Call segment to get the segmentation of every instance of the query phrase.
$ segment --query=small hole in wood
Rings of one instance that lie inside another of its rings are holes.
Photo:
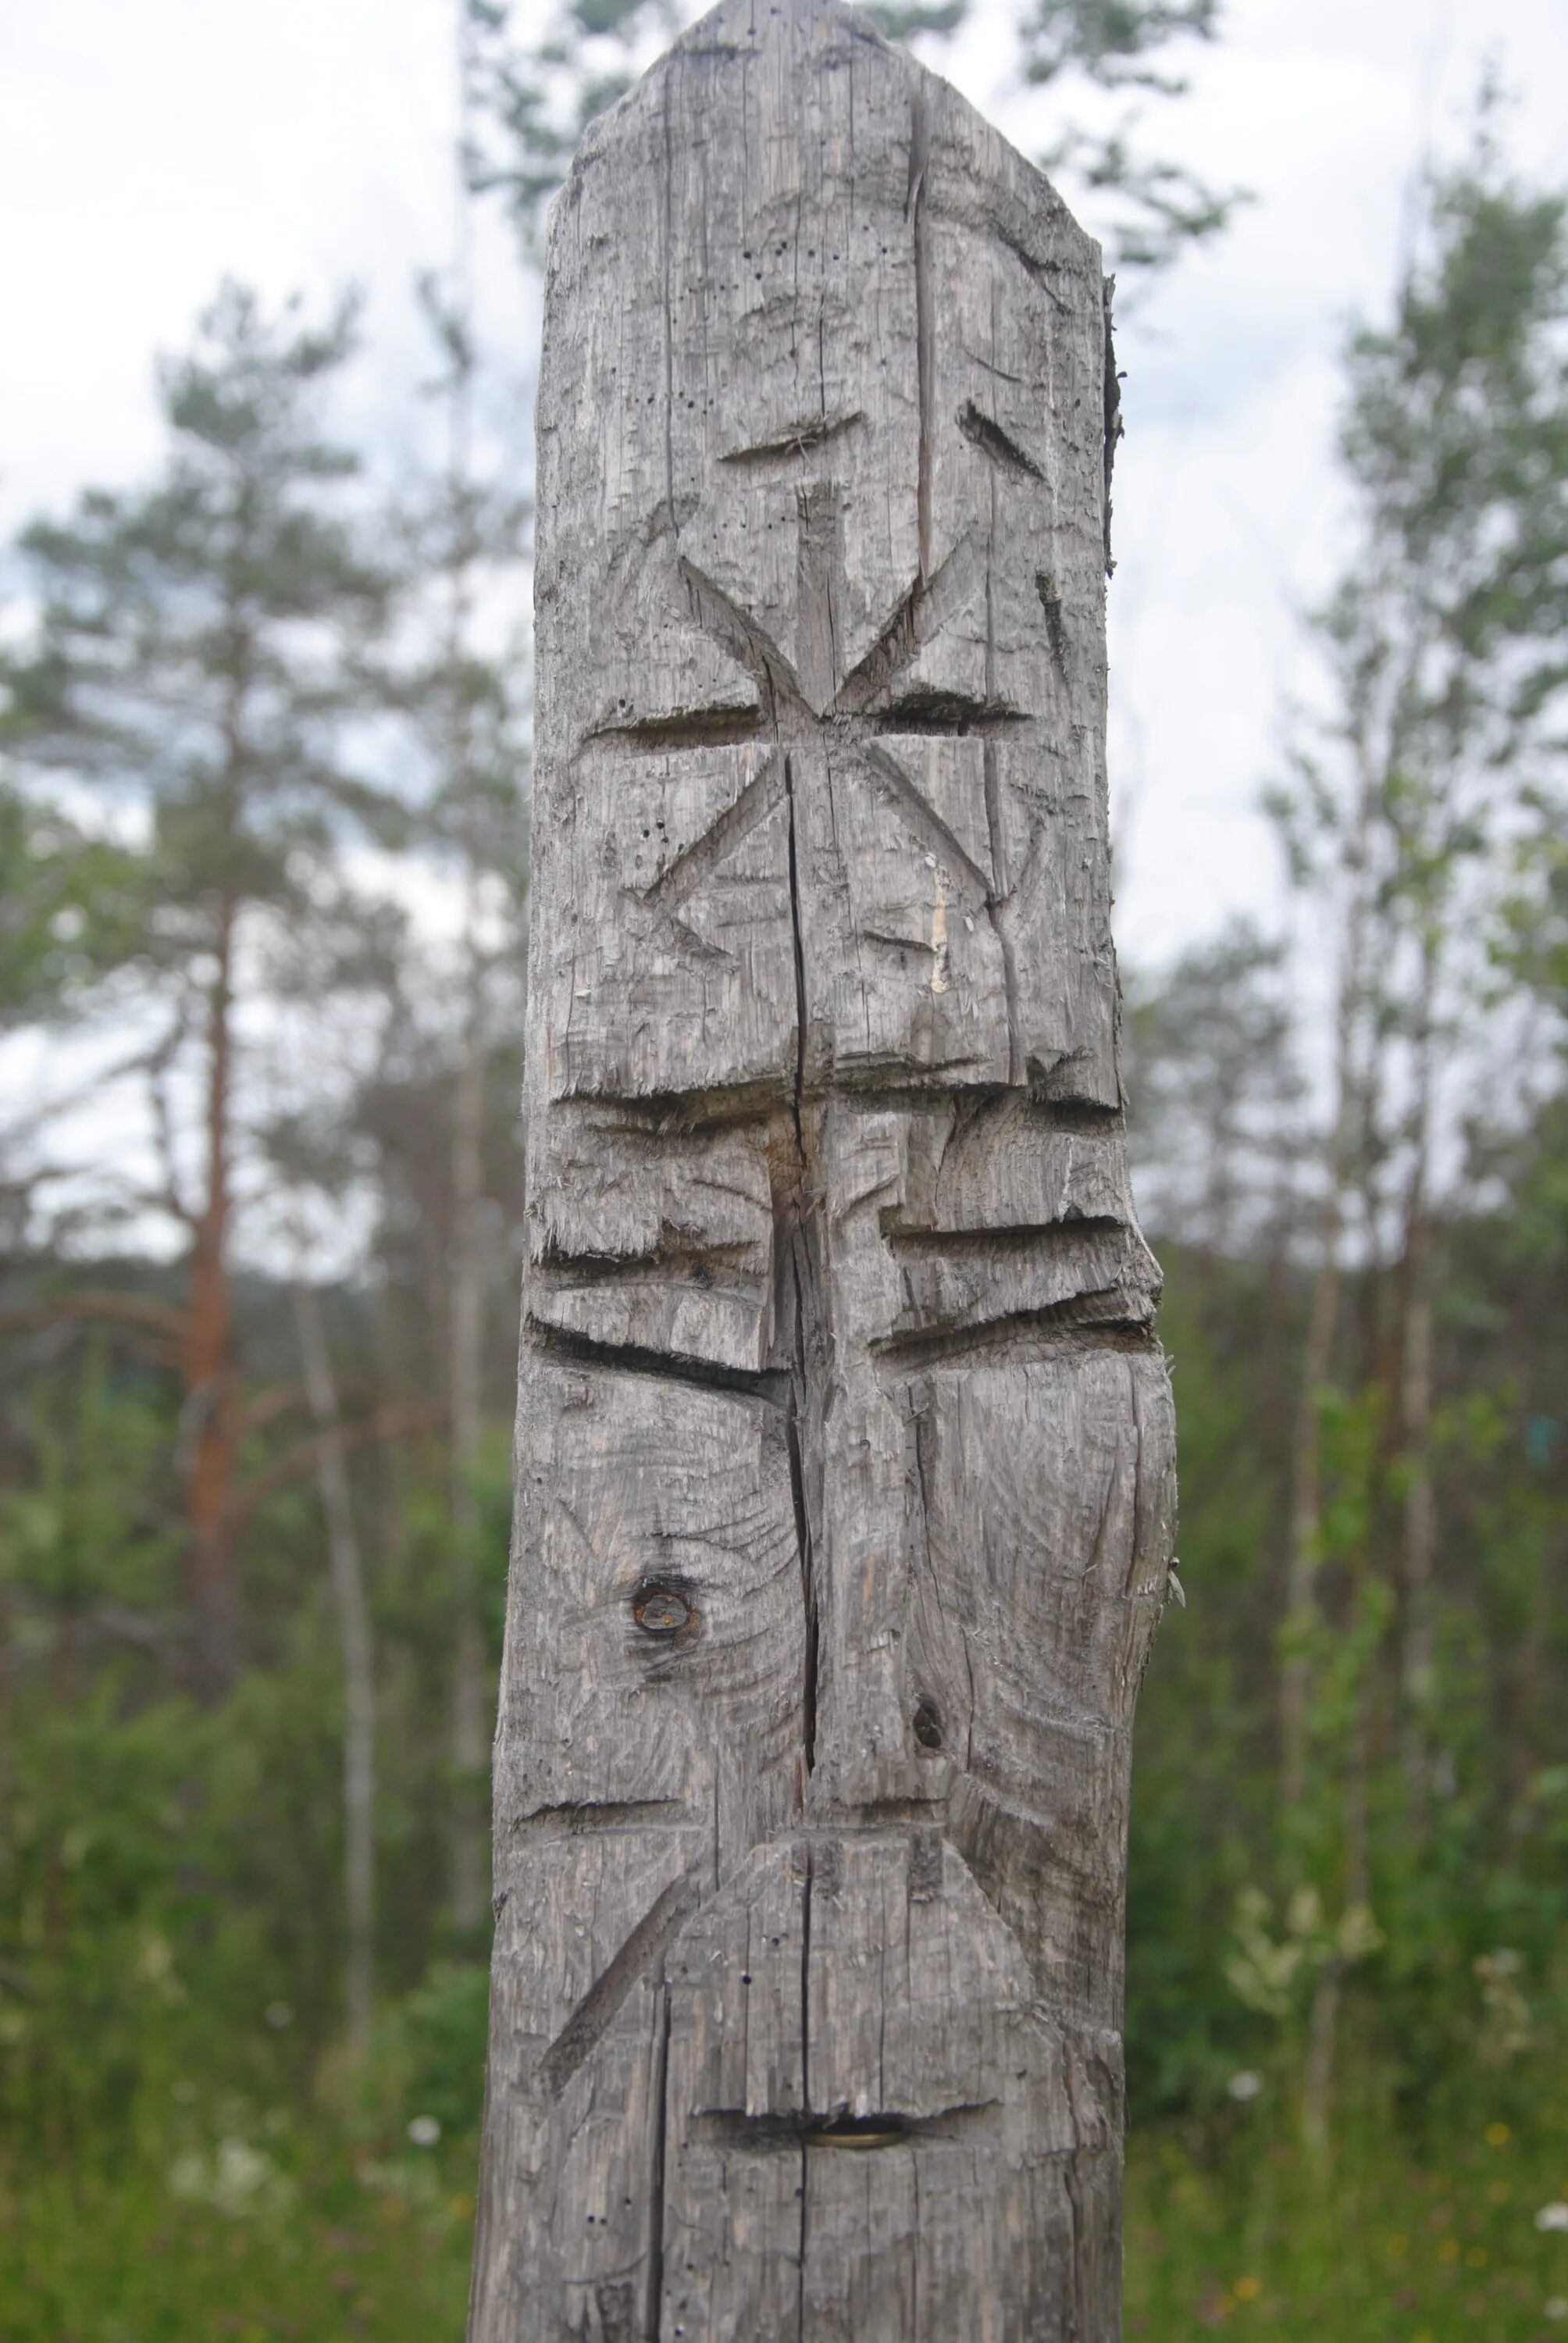
[[[940,1714],[932,1701],[927,1697],[920,1700],[914,1712],[912,1728],[916,1741],[922,1750],[940,1753],[943,1745],[943,1731]]]
[[[691,1614],[690,1605],[683,1595],[673,1589],[659,1585],[646,1585],[638,1589],[633,1602],[633,1615],[638,1628],[651,1636],[667,1637],[674,1635],[689,1624]]]

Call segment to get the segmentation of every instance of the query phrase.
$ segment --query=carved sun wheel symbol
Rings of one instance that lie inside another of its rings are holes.
[[[998,741],[1030,723],[1030,714],[1000,699],[910,688],[910,674],[923,651],[983,593],[984,533],[971,528],[930,573],[911,585],[862,657],[840,677],[839,615],[844,597],[840,488],[829,479],[799,488],[795,661],[759,621],[691,559],[677,554],[672,580],[699,628],[750,678],[756,702],[692,709],[598,729],[593,740],[651,755],[755,746],[763,752],[716,820],[667,859],[652,881],[632,890],[681,956],[710,960],[733,957],[690,925],[683,914],[746,840],[781,808],[787,809],[793,894],[799,799],[815,788],[859,793],[849,823],[862,837],[846,845],[836,809],[825,821],[855,910],[850,949],[889,951],[923,963],[923,986],[934,996],[949,990],[956,949],[982,924],[1005,962],[1008,948],[1000,928]],[[899,877],[892,919],[866,890],[865,866],[893,846]],[[1000,1079],[1019,1080],[1017,1037],[1000,1035]],[[881,853],[871,859],[855,850],[873,838]]]

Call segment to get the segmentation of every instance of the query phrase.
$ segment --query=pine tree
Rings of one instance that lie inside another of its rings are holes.
[[[158,1180],[137,1198],[176,1222],[184,1240],[185,1296],[175,1323],[183,1383],[189,1584],[196,1682],[211,1695],[229,1681],[237,1653],[235,1481],[241,1427],[234,1335],[233,1252],[240,1190],[247,1025],[272,958],[311,947],[331,962],[363,951],[363,919],[345,893],[340,851],[354,831],[390,834],[401,809],[354,759],[354,736],[373,699],[365,653],[387,617],[393,580],[363,549],[350,498],[357,461],[321,427],[323,397],[354,347],[354,305],[343,301],[320,326],[306,321],[297,302],[271,320],[252,293],[229,283],[203,318],[196,348],[160,372],[168,451],[161,476],[143,490],[85,492],[69,520],[33,525],[20,546],[37,599],[36,634],[13,669],[11,731],[23,772],[65,774],[116,804],[142,837],[146,910],[133,959],[157,1034],[153,1122],[161,1160]],[[197,1161],[181,1153],[169,1084],[199,1087]]]

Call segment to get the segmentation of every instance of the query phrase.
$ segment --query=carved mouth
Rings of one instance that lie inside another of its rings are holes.
[[[914,2147],[932,2138],[947,2138],[991,2129],[997,2111],[994,2102],[950,2107],[933,2116],[919,2117],[885,2110],[858,2117],[840,2112],[830,2116],[770,2112],[751,2114],[730,2110],[711,2110],[694,2119],[693,2131],[699,2137],[757,2151],[822,2148],[868,2151],[895,2147]]]
[[[809,2127],[803,2136],[807,2146],[862,2150],[872,2149],[906,2143],[911,2137],[911,2127],[907,2119],[894,2116],[876,2115],[864,2117],[843,2117]]]

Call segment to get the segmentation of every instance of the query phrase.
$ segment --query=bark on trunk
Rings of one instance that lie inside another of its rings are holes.
[[[528,1074],[528,1232],[516,1542],[496,1763],[497,1932],[487,2115],[470,2335],[479,2343],[580,2337],[1109,2343],[1119,2330],[1123,1865],[1132,1699],[1168,1584],[1174,1505],[1170,1383],[1151,1330],[1158,1273],[1134,1224],[1122,1154],[1103,773],[1106,441],[1115,402],[1100,255],[1042,179],[960,99],[833,0],[726,0],[588,135],[552,220],[539,414],[538,706]]]
[[[362,1557],[355,1523],[337,1388],[315,1292],[304,1285],[295,1287],[294,1311],[308,1404],[318,1436],[317,1480],[327,1530],[331,1585],[337,1617],[343,1673],[344,1728],[342,1776],[345,1862],[345,2002],[347,2039],[351,2052],[361,2056],[368,2046],[374,2006],[375,1703],[372,1634]]]

